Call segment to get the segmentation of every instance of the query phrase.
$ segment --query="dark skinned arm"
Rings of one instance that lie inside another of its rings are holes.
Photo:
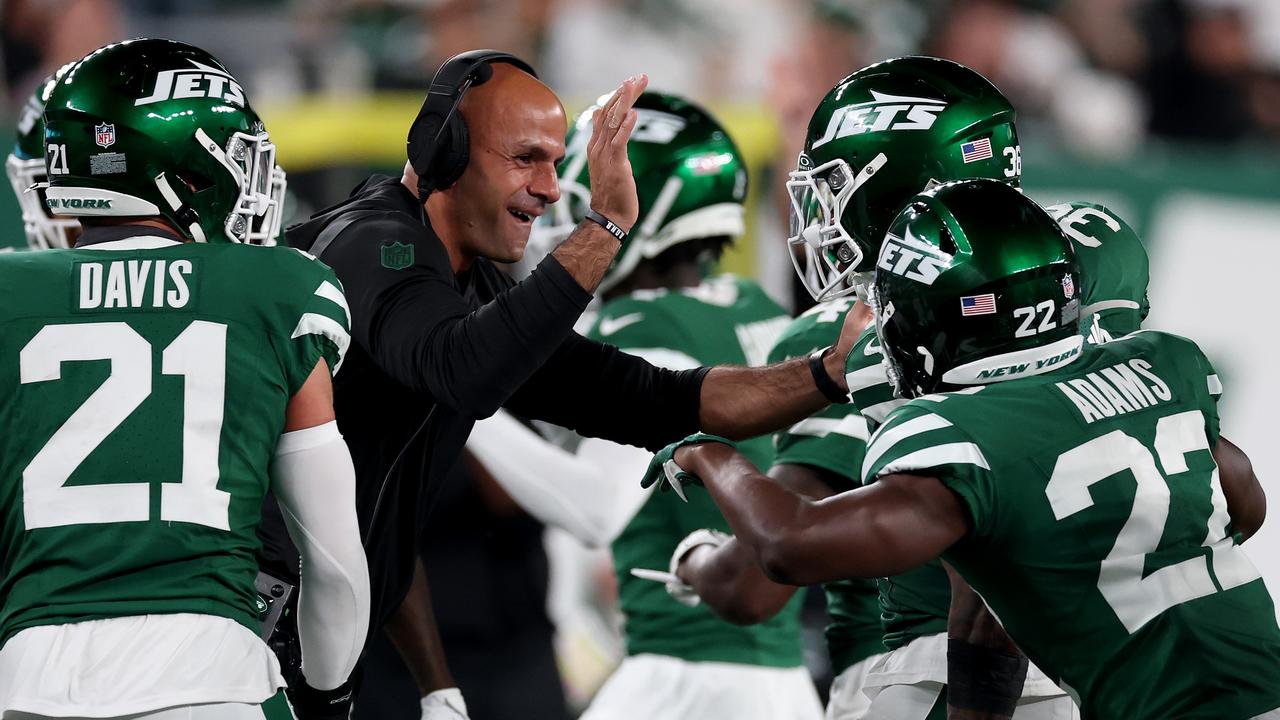
[[[431,602],[425,569],[420,558],[415,561],[414,577],[407,596],[385,625],[384,630],[399,652],[415,681],[422,696],[441,689],[457,686],[448,668]]]
[[[814,501],[763,475],[733,448],[717,442],[680,447],[674,458],[681,467],[699,476],[739,540],[749,546],[768,577],[778,583],[805,585],[850,578],[870,578],[900,574],[940,555],[968,532],[968,519],[959,499],[937,479],[903,474],[886,475],[871,485]]]
[[[948,637],[950,641],[961,641],[998,655],[1023,660],[1022,654],[976,592],[950,565],[943,563],[951,583],[951,601],[948,622]],[[1012,717],[991,707],[957,706],[951,703],[949,697],[948,720],[1003,720]],[[971,687],[984,680],[973,675],[974,663],[953,662],[950,653],[948,659],[948,683],[964,681]],[[1025,676],[1025,666],[1022,674],[1005,678],[999,692],[1006,697],[1016,697],[1021,694]]]
[[[1220,437],[1213,451],[1213,457],[1218,466],[1221,485],[1226,499],[1233,530],[1248,540],[1261,526],[1266,516],[1266,497],[1247,455],[1238,447],[1224,437]]]
[[[793,596],[798,587],[773,582],[764,574],[750,547],[734,538],[722,546],[699,545],[689,552],[678,567],[677,575],[694,589],[705,604],[719,617],[734,624],[749,625],[764,622],[779,612]],[[768,475],[806,497],[817,499],[832,494],[831,486],[822,480],[822,475],[830,472],[812,466],[782,463],[771,468]]]
[[[699,420],[704,431],[734,439],[752,437],[774,431],[800,421],[831,403],[817,388],[805,357],[763,367],[715,367],[705,376],[700,393]],[[873,318],[865,304],[859,304],[846,316],[837,344],[823,357],[823,364],[828,376],[841,390],[848,390],[844,371],[846,358],[857,338]]]

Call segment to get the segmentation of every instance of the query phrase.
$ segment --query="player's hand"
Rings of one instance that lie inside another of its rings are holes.
[[[702,601],[695,589],[678,575],[681,562],[696,548],[703,545],[718,547],[727,542],[731,536],[715,529],[698,529],[689,534],[677,545],[670,559],[668,572],[639,568],[634,568],[630,571],[633,576],[642,579],[663,583],[668,594],[677,601],[689,607],[695,607]]]
[[[307,685],[304,678],[300,676],[291,681],[286,693],[297,720],[349,720],[353,696],[353,686],[350,680],[333,690],[318,690]]]
[[[696,433],[667,446],[654,455],[641,482],[642,488],[648,488],[659,482],[662,491],[670,487],[683,501],[688,501],[683,489],[686,485],[701,484],[701,480],[695,475],[681,468],[674,459],[675,452],[684,446],[710,442],[717,442],[736,447],[732,441],[722,437],[705,433]]]
[[[627,151],[627,144],[638,117],[633,107],[636,100],[648,85],[648,76],[641,74],[627,79],[593,116],[593,131],[587,146],[588,167],[591,187],[591,208],[629,232],[637,220],[639,209],[637,192]]]
[[[850,354],[858,338],[866,328],[870,327],[874,320],[874,315],[868,303],[859,300],[851,309],[845,318],[838,341],[833,351],[823,360],[828,372],[841,388],[848,390],[847,381],[845,377]]]
[[[434,691],[421,699],[421,707],[422,711],[421,720],[468,720],[466,705],[461,692],[458,688],[448,688]]]

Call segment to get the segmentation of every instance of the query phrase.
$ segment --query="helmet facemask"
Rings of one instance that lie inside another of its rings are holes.
[[[47,183],[46,167],[43,158],[22,159],[11,153],[6,160],[6,172],[20,206],[26,236],[29,247],[34,250],[61,248],[70,248],[81,230],[77,218],[57,216],[50,213],[44,202],[42,189]]]
[[[806,289],[816,301],[822,302],[849,294],[870,281],[871,269],[862,267],[865,257],[862,247],[843,226],[842,217],[846,207],[855,194],[888,160],[883,153],[877,155],[870,163],[855,171],[846,160],[837,158],[810,169],[804,169],[810,163],[808,156],[802,153],[786,184],[791,207],[788,240],[788,249],[793,265]]]
[[[275,245],[282,224],[284,195],[287,183],[285,173],[275,162],[276,148],[264,130],[252,135],[238,131],[231,134],[224,147],[220,148],[201,128],[194,133],[202,145],[230,174],[240,192],[224,224],[225,234],[230,241],[258,245]]]

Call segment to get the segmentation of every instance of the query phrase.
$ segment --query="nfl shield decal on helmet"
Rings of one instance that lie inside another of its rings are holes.
[[[381,264],[385,267],[392,270],[399,270],[412,266],[414,261],[414,249],[413,245],[396,242],[392,244],[381,246]]]
[[[1075,291],[1074,286],[1073,276],[1067,275],[1062,278],[1062,285],[1065,298],[1070,299],[1074,296]]]
[[[95,135],[95,141],[97,145],[106,148],[114,144],[116,140],[114,123],[103,123],[94,125]]]

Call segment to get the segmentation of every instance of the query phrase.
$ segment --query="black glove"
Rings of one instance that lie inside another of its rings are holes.
[[[349,680],[337,688],[330,690],[318,690],[307,685],[305,679],[298,675],[296,681],[292,681],[285,691],[292,706],[297,720],[349,720],[353,698],[353,682]]]

